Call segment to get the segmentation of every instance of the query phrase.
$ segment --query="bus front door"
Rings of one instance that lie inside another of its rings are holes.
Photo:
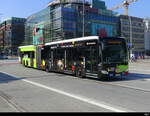
[[[34,52],[31,52],[30,55],[30,66],[33,67],[33,62],[34,56]]]
[[[98,58],[97,54],[97,50],[93,47],[91,47],[86,51],[85,64],[85,69],[86,73],[94,74],[98,74],[98,61],[97,56]]]

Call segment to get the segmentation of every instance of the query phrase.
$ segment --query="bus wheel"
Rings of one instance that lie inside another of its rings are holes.
[[[27,60],[26,65],[28,68],[29,66],[29,64]]]
[[[78,70],[76,70],[75,76],[78,77],[80,77],[80,71]]]
[[[25,61],[23,61],[23,66],[25,66]]]
[[[85,77],[82,75],[82,71],[78,70],[76,72],[76,77],[83,78]]]

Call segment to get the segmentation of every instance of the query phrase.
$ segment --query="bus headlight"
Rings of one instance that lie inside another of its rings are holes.
[[[112,68],[108,68],[108,72],[111,71],[115,71],[115,67],[110,67]]]
[[[100,72],[103,74],[109,74],[107,71],[103,70]]]

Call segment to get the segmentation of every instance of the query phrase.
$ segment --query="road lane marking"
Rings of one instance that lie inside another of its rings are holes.
[[[22,80],[33,85],[35,85],[42,88],[47,89],[49,90],[63,95],[74,98],[75,99],[86,102],[90,104],[95,105],[99,107],[100,107],[116,112],[128,112],[126,111],[114,108],[110,106],[100,103],[99,103],[96,101],[92,100],[88,98],[82,97],[72,94],[65,92],[61,90],[56,89],[51,87],[46,86],[42,84],[31,81],[24,79]]]
[[[25,82],[33,85],[39,87],[52,91],[66,96],[79,100],[93,105],[106,109],[114,112],[132,112],[128,110],[123,110],[123,108],[116,108],[112,106],[104,104],[105,103],[101,103],[92,99],[91,99],[84,97],[72,94],[61,90],[50,87],[36,82],[31,81],[26,79],[23,79],[21,80]],[[13,76],[14,78],[18,78],[16,77],[18,76],[14,75],[4,72],[1,73],[5,73],[5,74]]]
[[[117,109],[119,108],[116,108],[106,105],[102,103],[100,103],[97,101],[95,101],[91,99],[83,97],[68,93],[69,92],[65,92],[61,90],[60,90],[50,87],[46,86],[42,84],[31,81],[24,79],[22,80],[24,81],[31,84],[35,85],[39,87],[44,88],[57,93],[70,97],[71,97],[78,100],[86,102],[90,104],[95,105],[99,107],[103,108],[116,112],[126,112],[128,111]]]

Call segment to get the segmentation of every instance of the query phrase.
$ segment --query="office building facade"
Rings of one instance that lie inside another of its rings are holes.
[[[147,55],[150,55],[150,18],[146,18],[145,20],[144,18],[145,28],[145,50]]]
[[[128,45],[130,48],[130,52],[131,54],[135,54],[135,56],[143,56],[145,53],[145,46],[144,31],[144,23],[142,18],[134,17],[130,16],[120,15],[120,32],[119,32],[121,37],[125,37],[127,40]]]
[[[3,54],[11,56],[12,55],[17,55],[17,50],[19,45],[20,46],[24,40],[24,34],[25,36],[24,29],[25,26],[24,26],[26,19],[24,18],[11,17],[0,24],[0,54]]]
[[[85,0],[84,4],[82,0],[74,0],[68,1],[58,0],[54,0],[48,4],[48,7],[32,15],[27,18],[25,36],[25,41],[26,45],[44,43],[39,41],[43,40],[45,44],[46,43],[48,42],[61,40],[68,39],[85,36],[99,35],[100,36],[109,36],[111,37],[118,36],[118,30],[119,18],[115,16],[114,12],[107,10],[105,3],[105,2],[98,0],[92,0],[92,2],[89,2]],[[36,28],[40,28],[40,32],[35,32]]]

